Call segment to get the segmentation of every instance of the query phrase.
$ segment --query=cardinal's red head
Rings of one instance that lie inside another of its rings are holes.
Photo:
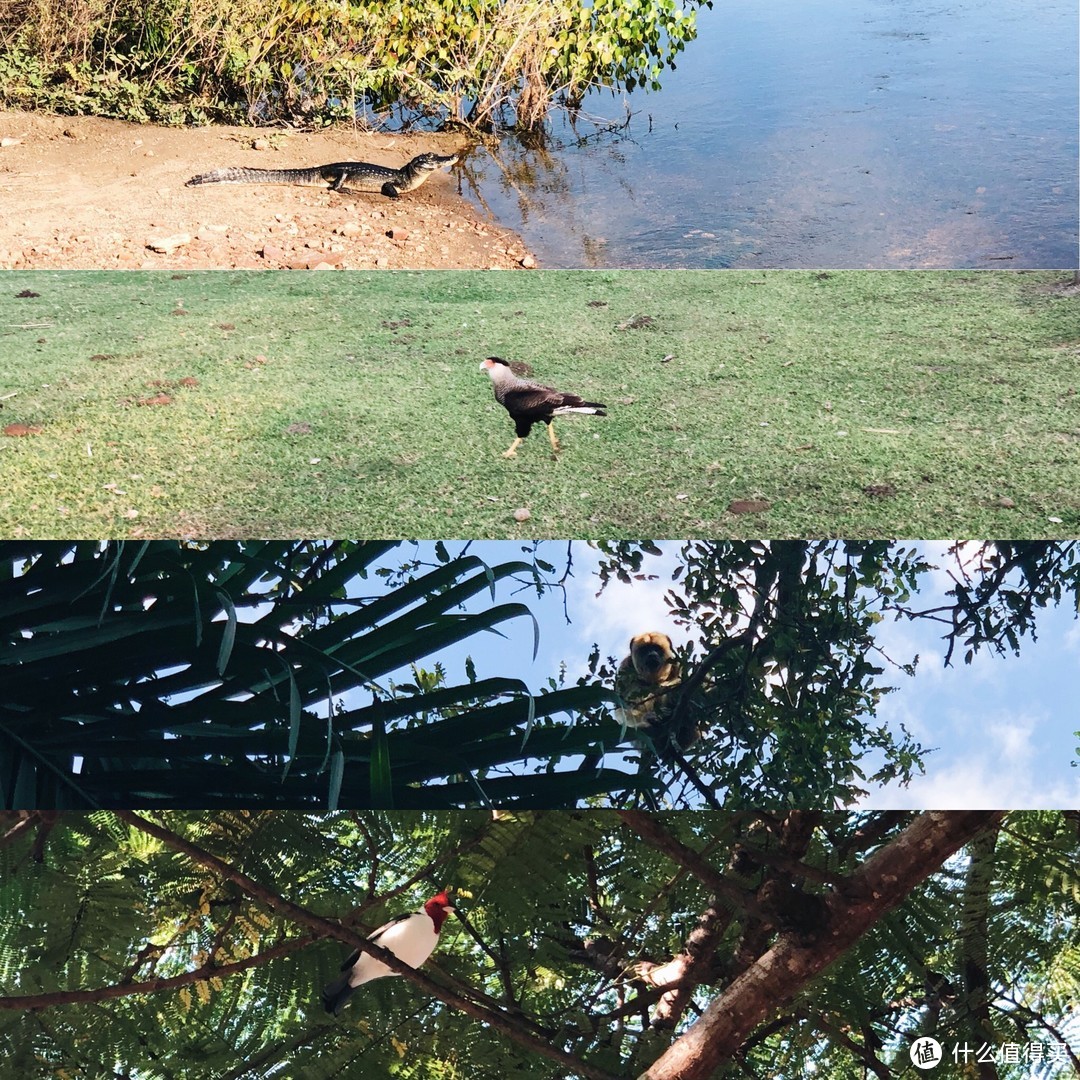
[[[442,925],[449,913],[455,910],[445,890],[425,902],[423,909],[432,920],[436,934],[440,931]]]

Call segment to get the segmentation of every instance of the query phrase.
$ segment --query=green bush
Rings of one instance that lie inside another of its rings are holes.
[[[0,101],[5,105],[167,122],[196,122],[208,119],[268,122],[299,117],[314,121],[353,115],[356,107],[484,129],[507,123],[526,129],[539,127],[556,101],[575,108],[591,88],[658,88],[663,70],[695,35],[695,0],[686,9],[675,0],[400,0],[394,4],[376,0],[123,0],[0,0]]]

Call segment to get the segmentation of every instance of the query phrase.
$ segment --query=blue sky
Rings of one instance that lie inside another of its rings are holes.
[[[893,726],[904,723],[917,741],[936,750],[925,758],[926,773],[905,788],[891,787],[873,792],[864,805],[876,808],[1062,808],[1080,805],[1080,768],[1073,767],[1080,723],[1076,686],[1080,657],[1080,625],[1069,607],[1041,612],[1038,642],[1024,641],[1020,657],[980,653],[971,664],[943,668],[939,625],[928,623],[883,623],[879,637],[888,654],[899,661],[921,656],[914,678],[895,670],[890,681],[899,689],[879,707],[879,719]],[[537,693],[565,661],[570,681],[585,670],[585,659],[595,641],[604,655],[623,656],[630,637],[641,630],[662,629],[678,641],[687,639],[686,631],[673,626],[663,599],[674,558],[652,559],[645,564],[660,580],[610,586],[597,598],[597,554],[583,542],[574,542],[574,577],[567,582],[565,614],[562,595],[554,592],[540,599],[528,591],[517,596],[532,610],[541,627],[538,657],[532,660],[533,626],[527,618],[502,626],[506,638],[492,636],[440,655],[452,683],[463,678],[465,654],[472,654],[479,677],[498,675],[518,677]],[[471,543],[469,551],[492,564],[521,557],[522,544],[506,541]],[[567,544],[555,541],[542,545],[541,557],[562,567]],[[949,583],[944,573],[933,574],[929,587],[943,590]],[[926,545],[932,554],[944,553],[945,544]],[[513,584],[506,583],[498,599],[507,600]],[[446,544],[452,555],[463,545]],[[397,549],[390,561],[397,561],[404,549]]]

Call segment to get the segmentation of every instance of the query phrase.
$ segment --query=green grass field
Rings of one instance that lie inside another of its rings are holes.
[[[0,533],[5,537],[676,537],[1057,537],[1080,534],[1080,300],[1060,272],[559,272],[169,273],[5,272],[0,300],[0,425],[22,425],[0,440]],[[573,416],[555,421],[565,449],[555,462],[541,425],[510,461],[501,457],[514,432],[478,364],[491,353],[531,364],[534,378],[608,404],[608,418]],[[763,500],[768,509],[733,514],[732,500]]]

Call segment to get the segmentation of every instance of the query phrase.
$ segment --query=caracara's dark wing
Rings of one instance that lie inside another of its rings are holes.
[[[551,388],[534,383],[523,381],[506,389],[502,402],[514,420],[525,420],[531,422],[537,422],[550,417],[556,408],[569,403],[563,399],[574,396],[561,393]]]

